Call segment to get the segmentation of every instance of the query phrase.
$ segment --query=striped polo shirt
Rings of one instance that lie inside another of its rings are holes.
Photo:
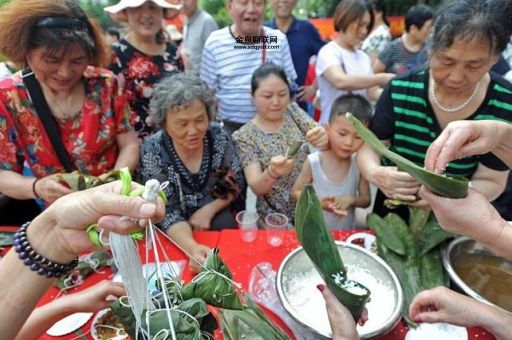
[[[250,86],[251,87],[252,72],[264,62],[271,62],[280,66],[284,69],[292,84],[297,79],[286,36],[280,31],[265,27],[262,37],[256,37],[257,43],[247,44],[238,41],[229,31],[229,26],[225,28],[212,32],[206,41],[201,62],[200,75],[201,79],[206,82],[211,89],[215,90],[218,101],[218,113],[222,119],[244,124],[255,116],[256,110],[252,102]],[[264,44],[262,39],[266,39]]]
[[[375,114],[370,127],[380,140],[391,140],[390,149],[419,165],[423,167],[426,152],[431,143],[440,135],[441,129],[434,112],[428,100],[428,91],[429,73],[427,69],[415,72],[408,73],[394,79],[389,83],[383,92],[377,104]],[[491,79],[485,99],[478,109],[466,120],[498,120],[512,122],[512,84],[492,72]],[[450,162],[445,173],[471,178],[480,163],[494,170],[508,170],[507,166],[491,153],[483,155],[470,157]],[[387,165],[393,164],[385,158],[382,164]]]

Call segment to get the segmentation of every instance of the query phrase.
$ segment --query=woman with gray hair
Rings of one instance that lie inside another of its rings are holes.
[[[141,175],[143,181],[153,178],[163,181],[169,181],[169,185],[165,190],[168,201],[166,207],[166,216],[159,226],[189,254],[202,263],[209,248],[195,241],[191,230],[218,230],[224,228],[236,228],[236,223],[231,212],[231,205],[244,185],[240,161],[231,138],[225,130],[215,123],[210,123],[213,112],[214,97],[206,85],[196,76],[186,73],[178,73],[161,81],[156,87],[150,102],[150,116],[155,125],[161,129],[142,143],[141,157]],[[191,261],[191,270],[198,269],[197,262]]]
[[[512,30],[512,2],[505,0],[456,0],[448,3],[439,10],[435,20],[429,66],[400,76],[392,80],[384,90],[376,106],[374,117],[370,126],[376,136],[393,150],[416,164],[423,166],[427,149],[449,123],[458,120],[487,120],[512,121],[512,87],[510,83],[490,70],[507,44]],[[383,202],[388,198],[399,199],[420,206],[429,205],[423,200],[417,201],[420,185],[413,177],[397,168],[386,159],[381,159],[369,146],[363,146],[358,153],[358,164],[362,173],[368,180],[379,188],[373,211],[384,217],[389,211]],[[491,153],[454,160],[445,169],[446,174],[464,176],[471,180],[474,188],[492,201],[504,190],[508,175],[508,167]],[[407,218],[408,213],[407,206],[392,210]]]

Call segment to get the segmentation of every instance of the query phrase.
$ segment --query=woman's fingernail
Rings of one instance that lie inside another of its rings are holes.
[[[319,284],[316,286],[319,291],[322,292],[324,291],[322,290],[324,290],[326,286],[323,284]]]
[[[414,322],[419,324],[423,322],[422,321],[421,317],[417,316],[414,318]]]
[[[143,215],[144,216],[149,217],[153,214],[155,213],[156,209],[156,205],[155,205],[151,203],[144,203],[139,209],[139,213]]]

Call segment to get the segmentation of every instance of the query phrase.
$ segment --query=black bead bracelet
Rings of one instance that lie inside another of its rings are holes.
[[[21,226],[13,236],[13,243],[16,251],[20,259],[32,270],[43,276],[50,278],[55,278],[63,276],[72,271],[78,265],[78,258],[75,258],[71,263],[65,264],[58,263],[50,260],[35,251],[29,243],[26,232],[30,222],[27,222]]]

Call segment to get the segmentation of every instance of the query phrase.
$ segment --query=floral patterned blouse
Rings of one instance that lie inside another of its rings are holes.
[[[166,207],[166,216],[159,225],[165,232],[177,222],[187,221],[195,211],[218,198],[226,198],[229,193],[237,196],[244,185],[244,179],[239,158],[235,150],[234,144],[228,133],[216,123],[211,123],[204,138],[204,151],[201,166],[198,173],[191,173],[182,162],[178,155],[168,134],[163,129],[144,140],[141,150],[141,171],[142,183],[153,178],[161,182],[170,181],[165,191],[168,201]]]
[[[140,138],[146,137],[153,132],[153,128],[145,123],[148,116],[149,100],[153,90],[153,86],[163,77],[172,75],[175,72],[183,70],[183,66],[182,61],[177,52],[177,48],[173,43],[168,43],[164,54],[154,56],[143,53],[124,39],[121,39],[112,45],[112,62],[109,68],[116,74],[122,74],[125,82],[124,86],[127,94],[129,102],[136,114],[135,129]]]
[[[310,118],[296,103],[292,103],[284,114],[284,125],[278,130],[271,133],[267,133],[263,131],[250,121],[233,134],[237,150],[240,156],[243,168],[255,163],[259,163],[262,169],[266,169],[268,166],[272,157],[280,155],[286,155],[288,146],[297,141],[304,141],[304,137],[307,131],[319,125],[315,121]],[[274,212],[284,213],[292,222],[295,214],[295,202],[290,196],[292,188],[301,170],[308,153],[302,147],[293,159],[295,159],[294,168],[290,175],[281,177],[274,183],[273,189],[269,194],[262,196],[258,196],[257,205],[257,209],[260,216],[260,220],[264,220],[266,214]]]
[[[115,137],[133,130],[132,124],[133,116],[126,98],[117,84],[116,78],[110,71],[90,66],[85,71],[82,78],[85,85],[85,97],[80,114],[66,120],[56,120],[64,146],[70,156],[71,161],[79,171],[97,176],[113,169],[118,155],[118,148]],[[49,175],[65,171],[58,158],[38,116],[19,72],[14,75],[0,81],[0,169],[13,171],[21,173],[23,169],[23,162],[27,162],[37,178],[42,178]]]

